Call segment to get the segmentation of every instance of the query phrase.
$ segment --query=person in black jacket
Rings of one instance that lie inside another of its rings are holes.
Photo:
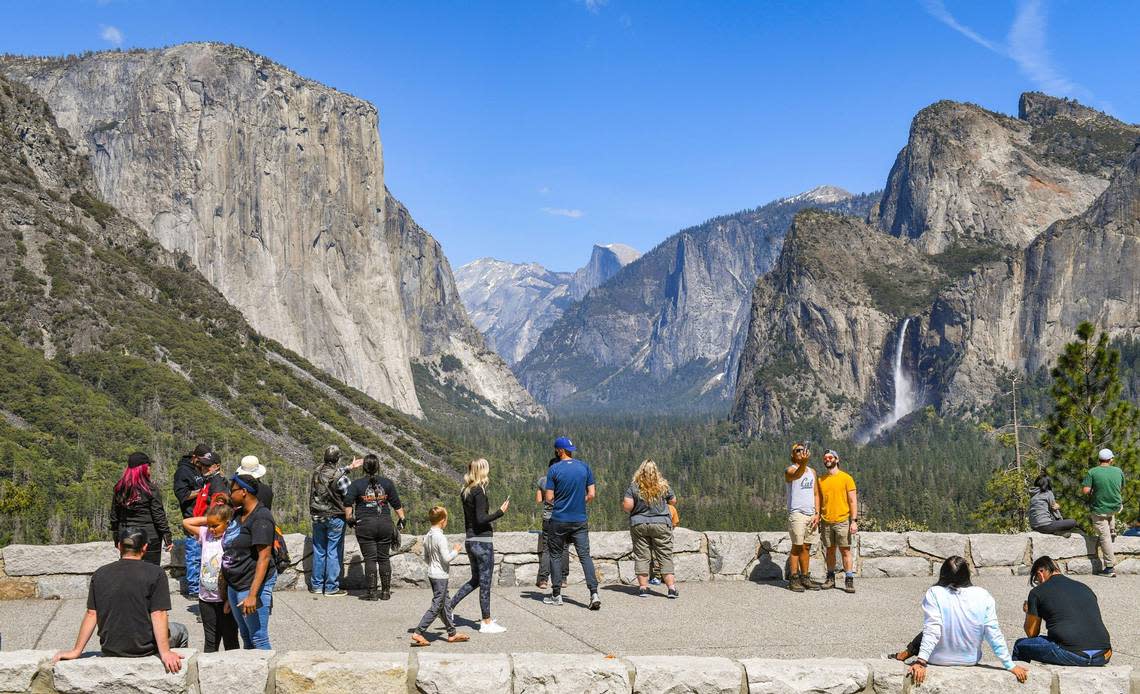
[[[199,444],[192,452],[183,456],[180,460],[173,479],[173,489],[178,501],[183,520],[194,516],[194,509],[199,493],[204,486],[210,485],[208,493],[210,500],[217,493],[228,493],[228,485],[223,477],[218,474],[220,461],[207,444]],[[187,597],[197,599],[199,590],[201,546],[196,537],[187,535],[183,544],[185,560]]]
[[[488,502],[486,494],[486,487],[489,481],[489,462],[484,459],[477,459],[470,463],[464,478],[465,484],[461,496],[464,514],[466,537],[466,550],[469,556],[472,576],[470,580],[459,588],[450,603],[451,611],[476,588],[480,588],[480,605],[482,617],[479,633],[501,633],[507,630],[491,618],[490,600],[494,563],[493,540],[493,522],[503,516],[509,506],[509,499],[504,501],[496,512],[488,513]]]
[[[145,453],[135,452],[128,457],[128,465],[114,489],[110,521],[112,536],[117,542],[120,528],[140,527],[146,530],[148,541],[143,560],[156,565],[160,564],[162,546],[169,551],[172,547],[172,537],[161,498],[155,494],[149,473],[150,459]]]

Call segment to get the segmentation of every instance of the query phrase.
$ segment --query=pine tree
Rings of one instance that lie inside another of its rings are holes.
[[[1053,383],[1051,389],[1053,410],[1046,419],[1046,427],[1041,442],[1049,461],[1048,468],[1059,503],[1065,516],[1088,524],[1087,500],[1080,494],[1081,482],[1086,471],[1096,463],[1099,449],[1107,447],[1114,451],[1117,464],[1125,474],[1124,501],[1124,519],[1135,517],[1137,500],[1140,496],[1140,462],[1137,438],[1140,427],[1140,410],[1123,398],[1119,374],[1120,352],[1110,348],[1107,334],[1102,332],[1094,344],[1095,327],[1086,321],[1077,328],[1075,340],[1067,345],[1052,371]]]

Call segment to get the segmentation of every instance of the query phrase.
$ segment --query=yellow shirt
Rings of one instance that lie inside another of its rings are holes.
[[[824,522],[834,523],[846,520],[850,517],[851,511],[847,496],[848,492],[856,490],[855,480],[844,471],[840,470],[830,474],[821,475],[817,483],[822,497],[821,508],[821,515]]]

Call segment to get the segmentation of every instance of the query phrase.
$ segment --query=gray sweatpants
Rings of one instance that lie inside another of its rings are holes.
[[[456,629],[454,625],[448,592],[448,579],[429,578],[433,594],[431,606],[425,613],[416,629],[417,634],[423,635],[435,620],[437,616],[441,617],[449,636],[456,635]]]

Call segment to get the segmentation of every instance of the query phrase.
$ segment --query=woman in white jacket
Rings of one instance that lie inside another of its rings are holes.
[[[963,557],[953,556],[946,559],[941,567],[938,582],[926,592],[922,605],[924,613],[923,631],[902,650],[890,657],[903,661],[917,655],[916,661],[909,667],[909,674],[917,685],[925,680],[927,664],[954,666],[971,666],[979,664],[983,640],[988,643],[1001,664],[1023,683],[1028,677],[1028,669],[1014,664],[997,619],[995,601],[991,594],[983,588],[971,585],[969,564]]]

